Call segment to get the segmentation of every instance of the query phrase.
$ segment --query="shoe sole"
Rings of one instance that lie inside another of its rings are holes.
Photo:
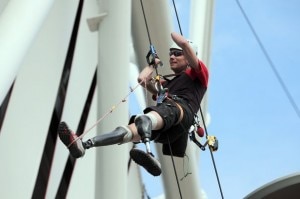
[[[82,141],[78,139],[74,143],[74,141],[77,137],[74,138],[71,131],[68,127],[66,123],[65,122],[61,122],[59,125],[58,129],[58,133],[61,140],[64,144],[69,150],[72,157],[77,158],[82,157],[84,154],[84,150],[85,150],[82,145],[82,144],[77,143]]]
[[[157,160],[149,154],[144,152],[144,151],[137,149],[131,149],[130,153],[130,157],[139,165],[145,168],[148,172],[154,176],[159,176],[161,173],[161,166],[158,160]]]

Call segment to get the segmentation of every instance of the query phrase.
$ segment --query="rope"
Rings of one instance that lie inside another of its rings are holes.
[[[81,138],[85,136],[83,135],[85,135],[92,129],[100,123],[104,118],[115,110],[121,103],[126,102],[126,100],[129,96],[130,94],[136,90],[139,85],[140,87],[140,83],[138,84],[133,88],[130,88],[130,92],[121,100],[115,105],[111,107],[111,109],[105,113],[102,117],[97,120],[95,124],[90,127],[89,129],[85,130],[83,134],[80,136],[78,137]]]
[[[176,7],[175,2],[176,1],[172,0],[174,9],[175,11],[177,21],[180,32],[181,35],[183,35],[180,23],[177,11]]]
[[[221,185],[219,178],[219,177],[216,165],[212,151],[210,147],[209,146],[210,150],[210,153],[214,168],[214,169],[218,183],[219,188],[222,199],[224,199],[223,193]],[[179,19],[177,12],[176,7],[174,0],[173,0],[173,4],[176,15],[177,20],[179,29],[181,34],[182,35],[183,35],[182,32]],[[203,123],[205,130],[206,136],[207,138],[208,134],[204,118],[202,111],[201,104],[200,105],[200,111]]]
[[[140,0],[141,5],[142,9],[142,11],[145,23],[148,37],[150,45],[152,44],[150,35],[148,27],[147,20],[145,14],[144,8],[142,0]]]
[[[168,143],[170,151],[172,163],[173,167],[176,180],[180,196],[181,199],[182,199],[182,195],[181,190],[179,183],[178,177],[175,165],[173,156],[172,149],[170,144],[169,135],[167,134],[168,139]]]
[[[257,33],[249,19],[243,8],[238,0],[236,0],[236,2],[244,17],[253,34],[261,49],[276,77],[285,93],[289,101],[297,115],[300,119],[300,110],[292,96],[285,83],[281,77],[275,66],[266,49],[260,39]]]
[[[115,105],[114,105],[101,117],[90,127],[87,129],[79,136],[71,142],[68,146],[68,148],[75,142],[79,139],[81,139],[90,131],[95,127],[105,118],[111,113],[122,103],[126,102],[128,100],[126,100],[130,95],[132,93],[143,83],[145,82],[145,86],[146,84],[146,80],[144,80],[139,83],[133,88],[130,87],[130,92],[128,92],[126,96]],[[152,72],[151,72],[147,75],[151,75]]]
[[[177,174],[174,161],[173,158],[173,156],[170,144],[169,137],[168,138],[169,144],[171,155],[173,166],[174,170],[177,183],[181,199],[182,199],[182,196],[180,187]],[[141,5],[143,14],[146,27],[149,41],[150,45],[151,47],[152,45],[152,43],[150,35],[148,26],[147,21],[145,14],[144,8],[142,0],[140,0]],[[161,90],[160,77],[157,70],[157,67],[155,67],[156,75],[155,81],[157,82],[158,86],[158,92],[161,92]]]
[[[75,142],[79,139],[81,139],[90,131],[95,127],[105,118],[111,113],[122,103],[126,102],[126,100],[130,94],[136,90],[139,85],[140,87],[140,85],[142,82],[138,84],[133,88],[130,88],[130,92],[121,100],[115,105],[114,105],[101,117],[90,127],[87,129],[79,136],[71,142],[68,146],[68,148]]]
[[[218,185],[222,199],[224,199],[223,193],[219,177],[216,165],[214,158],[214,157],[211,147],[209,147],[210,151],[209,149],[211,157],[213,163],[215,174],[217,179]],[[204,119],[203,113],[200,105],[200,111],[203,124],[205,130],[206,138],[208,135],[208,133]]]

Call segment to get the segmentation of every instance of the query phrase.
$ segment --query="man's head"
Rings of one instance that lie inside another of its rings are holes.
[[[185,70],[188,66],[189,65],[187,60],[184,56],[183,50],[174,42],[171,46],[170,48],[169,55],[170,56],[169,61],[171,69],[176,73],[179,73]],[[188,40],[189,43],[192,48],[196,54],[197,56],[197,47],[193,42]]]
[[[198,49],[197,45],[192,42],[193,41],[187,40],[190,45],[194,51],[197,56],[198,54]],[[178,49],[176,50],[182,50],[182,48],[178,46],[174,41],[170,48],[170,52],[172,50]]]

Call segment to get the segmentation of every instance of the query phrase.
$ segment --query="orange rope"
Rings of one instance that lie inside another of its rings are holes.
[[[130,87],[130,92],[121,100],[115,105],[110,108],[110,110],[109,110],[93,124],[90,128],[86,129],[83,133],[71,142],[68,146],[68,148],[75,142],[79,139],[81,139],[90,131],[95,127],[106,117],[116,109],[121,103],[126,102],[126,100],[130,95],[132,93],[144,82],[145,82],[145,88],[147,88],[147,83],[146,79],[139,83],[133,88]],[[149,74],[150,75],[152,72]]]

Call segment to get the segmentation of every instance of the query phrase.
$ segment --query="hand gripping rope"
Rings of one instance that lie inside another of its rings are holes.
[[[155,87],[158,92],[156,99],[157,104],[158,103],[162,103],[162,102],[167,96],[167,88],[163,88],[160,82],[160,80],[161,76],[158,73],[158,64],[163,67],[163,63],[161,61],[158,63],[156,63],[155,59],[159,59],[159,58],[156,51],[154,46],[152,43],[149,31],[147,20],[145,14],[144,8],[142,0],[140,0],[142,11],[144,19],[148,37],[150,46],[149,52],[147,53],[146,58],[148,65],[152,65],[154,68],[156,72],[156,75],[154,79],[155,83]]]
[[[158,104],[161,103],[166,98],[168,93],[167,94],[168,89],[167,88],[163,88],[160,81],[161,77],[162,76],[158,74],[158,70],[157,69],[158,65],[155,60],[155,59],[159,59],[159,58],[156,52],[154,45],[153,46],[150,42],[150,49],[146,57],[146,59],[148,64],[153,66],[156,72],[156,74],[155,78],[153,78],[155,82],[155,87],[157,91],[156,101]],[[163,64],[160,60],[159,65],[162,66],[163,66]],[[151,39],[148,40],[151,42]],[[149,38],[150,36],[148,32]],[[146,17],[145,20],[146,22]]]

